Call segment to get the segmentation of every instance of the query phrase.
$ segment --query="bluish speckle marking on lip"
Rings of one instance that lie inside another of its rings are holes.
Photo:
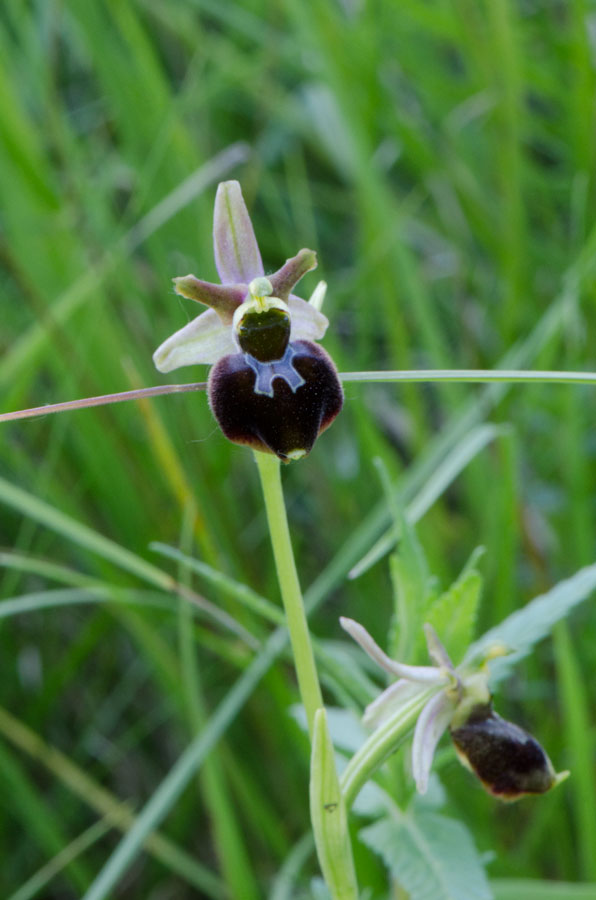
[[[247,353],[243,354],[247,364],[254,372],[256,377],[254,389],[254,393],[274,397],[273,380],[277,378],[283,379],[293,392],[305,383],[305,380],[295,368],[292,361],[295,354],[294,348],[289,344],[282,359],[270,362],[261,362]]]

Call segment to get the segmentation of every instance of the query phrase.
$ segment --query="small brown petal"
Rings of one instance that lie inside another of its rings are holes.
[[[173,279],[176,293],[184,297],[209,306],[215,310],[224,324],[231,324],[235,310],[244,300],[248,292],[248,286],[244,284],[234,284],[220,285],[203,281],[190,274],[186,276],[177,277]]]

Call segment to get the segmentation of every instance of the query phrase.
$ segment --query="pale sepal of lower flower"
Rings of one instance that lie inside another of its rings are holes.
[[[399,678],[384,691],[366,708],[363,719],[365,725],[379,727],[408,702],[423,694],[430,686],[436,686],[437,690],[427,702],[417,720],[412,746],[412,771],[418,790],[422,794],[426,792],[435,749],[444,731],[448,728],[455,709],[463,694],[461,681],[445,649],[431,626],[426,625],[425,630],[430,658],[438,664],[434,666],[414,666],[402,664],[388,657],[362,625],[342,616],[340,623],[344,629],[384,671]],[[486,700],[490,697],[487,686]]]
[[[485,789],[498,799],[512,801],[528,794],[544,793],[564,780],[569,773],[556,773],[545,751],[531,735],[518,726],[498,716],[493,710],[487,662],[496,654],[490,653],[482,665],[455,667],[433,628],[427,623],[424,628],[429,655],[436,666],[408,666],[389,658],[362,625],[350,619],[340,618],[341,625],[385,672],[397,676],[398,680],[385,689],[365,710],[363,723],[376,729],[366,742],[367,752],[358,751],[363,760],[375,759],[374,748],[377,734],[380,741],[386,739],[383,730],[387,723],[399,722],[401,710],[404,720],[408,709],[418,702],[419,706],[412,744],[411,767],[418,792],[424,794],[427,789],[435,750],[443,734],[449,730],[461,762],[478,777]],[[353,785],[361,782],[373,772],[351,773],[351,794],[355,793]],[[394,729],[396,742],[403,740],[403,729]]]

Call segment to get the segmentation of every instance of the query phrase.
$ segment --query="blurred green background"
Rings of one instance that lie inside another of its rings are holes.
[[[211,242],[212,205],[217,181],[239,178],[269,272],[304,245],[317,250],[320,267],[303,281],[307,296],[321,277],[330,284],[325,309],[332,323],[324,343],[341,370],[498,367],[595,369],[595,5],[587,0],[286,0],[276,3],[203,0],[4,0],[0,12],[0,390],[2,411],[166,382],[152,367],[151,352],[198,309],[173,294],[171,277],[188,273],[215,279]],[[195,734],[213,726],[212,715],[262,653],[203,612],[193,617],[171,589],[171,574],[235,617],[260,642],[273,626],[212,581],[148,549],[153,540],[179,547],[277,603],[278,594],[254,463],[249,452],[224,442],[201,394],[186,394],[3,425],[0,447],[2,567],[0,729],[2,897],[81,897],[130,823],[117,804],[143,807]],[[595,558],[594,389],[565,386],[484,387],[347,384],[344,412],[306,461],[283,470],[300,578],[318,605],[311,624],[329,655],[323,677],[329,703],[362,705],[356,687],[344,683],[337,655],[338,614],[355,616],[384,643],[393,604],[386,556],[353,581],[347,575],[389,523],[374,459],[381,456],[403,501],[419,503],[412,513],[435,574],[448,585],[477,544],[487,547],[481,626],[487,626]],[[113,898],[260,897],[281,889],[278,873],[308,828],[308,743],[287,711],[297,698],[291,664],[284,654],[237,702],[212,753],[170,809],[158,837],[133,861]],[[573,778],[551,796],[506,808],[484,795],[448,752],[442,770],[450,814],[463,817],[481,851],[494,851],[489,876],[596,880],[594,620],[589,603],[524,665],[498,698],[498,710],[538,734],[558,768],[572,768]],[[364,882],[383,898],[385,875],[361,844],[356,850]],[[171,383],[204,379],[199,368],[173,373]],[[300,885],[317,867],[306,847]],[[33,887],[26,881],[50,860],[50,868]],[[499,428],[478,431],[485,419]]]

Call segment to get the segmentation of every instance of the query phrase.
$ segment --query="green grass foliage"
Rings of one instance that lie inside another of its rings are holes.
[[[153,384],[204,379],[204,368],[159,377],[150,360],[154,348],[198,311],[173,293],[171,277],[188,273],[214,280],[210,219],[216,183],[239,178],[269,272],[304,245],[318,251],[319,269],[304,280],[305,295],[324,277],[331,327],[324,343],[341,370],[500,367],[595,370],[596,232],[594,9],[586,0],[251,0],[4,0],[0,9],[0,407],[4,411]],[[1,597],[10,605],[1,621],[0,752],[0,894],[7,899],[101,897],[104,866],[124,861],[112,898],[284,898],[318,896],[316,860],[308,836],[308,741],[288,711],[297,698],[256,469],[250,453],[223,440],[200,392],[1,425],[0,442]],[[484,585],[476,634],[596,560],[594,387],[569,385],[349,384],[344,412],[308,458],[283,470],[289,517],[327,700],[358,711],[371,698],[371,679],[349,663],[360,657],[338,627],[339,614],[358,619],[385,645],[394,607],[388,555],[395,538],[386,491],[373,460],[382,459],[394,501],[417,525],[440,597],[479,544]],[[596,620],[589,600],[500,686],[499,711],[537,734],[558,769],[571,768],[573,777],[551,795],[508,808],[485,796],[445,746],[440,772],[446,791],[445,813],[466,823],[480,852],[492,852],[488,878],[503,879],[496,896],[533,896],[532,881],[596,881],[595,682],[592,674]],[[354,841],[356,867],[376,899],[388,896],[382,862],[362,842]],[[402,753],[393,761],[397,797],[411,789]],[[347,574],[369,555],[357,579]]]

